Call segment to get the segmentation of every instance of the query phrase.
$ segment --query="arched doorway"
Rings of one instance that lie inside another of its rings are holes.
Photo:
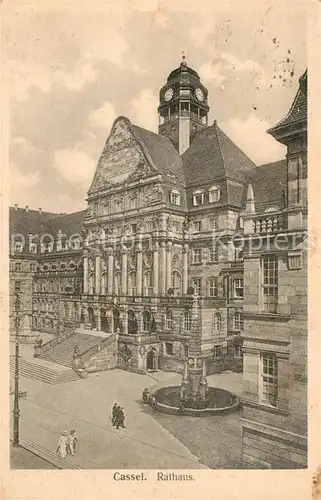
[[[96,319],[92,307],[88,307],[88,316],[89,322],[91,325],[92,329],[95,329],[96,327]]]
[[[103,307],[100,311],[101,327],[101,331],[107,332],[108,334],[109,330],[109,325],[108,320],[106,315],[106,311]]]
[[[137,334],[138,330],[138,326],[136,317],[135,313],[131,310],[128,310],[127,316],[128,318],[128,334]]]
[[[114,307],[113,310],[113,330],[116,334],[118,328],[121,328],[120,315],[119,309],[116,307]]]
[[[156,367],[156,357],[155,350],[152,348],[147,354],[147,370],[150,371],[155,371]]]

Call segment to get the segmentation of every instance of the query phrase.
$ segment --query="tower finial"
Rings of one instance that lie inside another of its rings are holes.
[[[186,60],[185,52],[183,49],[182,54],[182,60],[181,65],[185,66],[187,65]]]

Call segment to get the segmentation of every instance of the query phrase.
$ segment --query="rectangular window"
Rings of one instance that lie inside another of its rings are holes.
[[[170,194],[170,202],[171,204],[176,206],[180,206],[180,196],[179,192],[173,191]]]
[[[212,263],[218,262],[218,249],[216,245],[214,245],[209,248],[209,262]]]
[[[15,281],[15,292],[21,292],[21,281]]]
[[[277,358],[275,354],[276,353],[264,352],[261,355],[261,399],[266,402],[273,406],[276,406],[278,393],[278,382],[277,384],[278,372]]]
[[[147,232],[152,232],[153,230],[153,222],[151,221],[147,221],[145,224],[146,233]]]
[[[15,242],[14,247],[14,251],[17,253],[21,253],[23,249],[23,246],[21,242]]]
[[[131,232],[132,234],[136,234],[137,232],[137,224],[131,224]]]
[[[233,298],[238,299],[242,299],[244,294],[244,282],[243,278],[237,278],[233,280]]]
[[[218,217],[214,217],[216,218],[211,218],[209,221],[209,226],[210,230],[214,231],[218,229]]]
[[[31,263],[30,266],[30,270],[31,272],[35,272],[36,270],[36,264],[35,263]]]
[[[202,249],[193,249],[193,263],[196,264],[202,263]]]
[[[129,198],[129,208],[132,209],[136,209],[138,205],[138,201],[137,196],[136,196]]]
[[[213,357],[216,358],[218,358],[222,357],[223,351],[223,346],[221,345],[215,345],[214,348],[214,353]]]
[[[208,293],[210,297],[217,297],[218,295],[218,279],[216,278],[209,278],[208,281]]]
[[[192,281],[192,285],[194,289],[194,291],[197,295],[201,295],[201,278],[193,278]]]
[[[29,252],[34,254],[37,253],[37,245],[34,243],[30,243],[29,248]]]
[[[289,254],[288,257],[288,268],[291,270],[301,269],[302,267],[302,258],[301,254]]]
[[[202,221],[194,221],[194,231],[197,232],[201,232],[202,230]]]
[[[16,262],[15,265],[15,271],[21,272],[22,270],[22,263],[20,262]]]
[[[278,295],[278,263],[276,255],[270,255],[262,257],[262,275],[263,281],[262,285],[263,289],[263,310],[274,313],[277,311]]]

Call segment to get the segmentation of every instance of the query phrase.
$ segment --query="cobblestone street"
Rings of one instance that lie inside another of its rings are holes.
[[[182,417],[157,414],[140,402],[143,387],[155,388],[166,385],[174,385],[180,382],[180,374],[157,372],[144,376],[119,370],[113,370],[92,375],[87,379],[59,385],[50,385],[34,380],[21,378],[21,390],[27,390],[27,398],[21,400],[21,435],[51,451],[56,451],[58,437],[62,429],[76,428],[79,439],[79,444],[76,456],[66,458],[83,469],[133,468],[169,468],[174,469],[215,467],[222,468],[235,468],[239,466],[240,433],[238,425],[239,413],[204,418]],[[226,373],[209,377],[209,385],[225,388],[239,394],[241,385],[241,374]],[[126,428],[117,431],[111,424],[110,419],[111,407],[115,401],[125,408]]]

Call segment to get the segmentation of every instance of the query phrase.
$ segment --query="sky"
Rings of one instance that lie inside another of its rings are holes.
[[[306,68],[306,44],[304,4],[244,2],[215,4],[193,3],[185,4],[184,10],[177,8],[179,4],[149,1],[139,8],[132,2],[120,10],[112,4],[91,4],[83,11],[84,1],[71,5],[55,3],[55,11],[39,6],[12,10],[4,25],[10,95],[10,153],[9,158],[10,204],[60,213],[81,210],[86,207],[86,196],[99,158],[115,118],[120,115],[127,116],[133,123],[157,132],[157,110],[159,89],[165,84],[168,74],[179,65],[184,50],[188,65],[197,71],[209,92],[210,124],[216,119],[218,124],[257,165],[285,158],[285,149],[266,133],[267,129],[282,119],[288,111],[296,92],[299,78]]]

